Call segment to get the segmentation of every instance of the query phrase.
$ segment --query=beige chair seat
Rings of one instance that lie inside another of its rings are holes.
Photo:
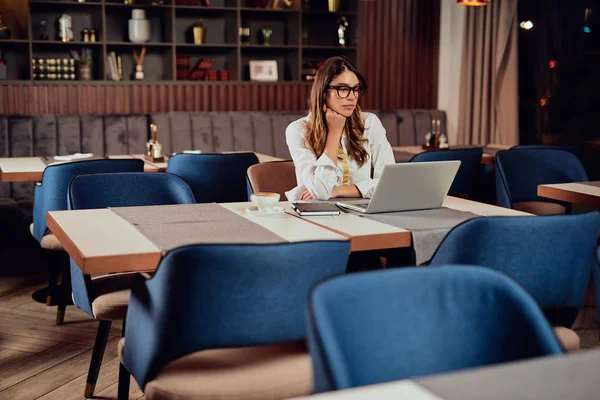
[[[125,320],[132,284],[136,273],[125,273],[123,274],[113,274],[96,277],[92,279],[92,292],[95,298],[92,304],[92,310],[96,319],[103,320]]]
[[[64,251],[63,247],[53,234],[47,233],[42,239],[40,244],[42,248],[51,250],[60,251]],[[34,224],[32,223],[29,228],[30,228],[30,232],[33,237],[34,233]]]
[[[576,332],[572,330],[561,326],[557,326],[552,328],[559,341],[563,347],[568,353],[578,351],[580,348],[580,339]]]
[[[229,349],[212,349],[191,354],[171,362],[161,369],[155,379],[147,384],[144,395],[148,399],[175,399],[179,400],[190,399],[277,399],[308,395],[312,393],[312,364],[304,342],[294,342],[285,344]],[[119,343],[119,357],[122,361],[123,339]]]
[[[42,239],[40,244],[42,248],[50,250],[59,251],[64,251],[64,249],[60,242],[57,239],[55,235],[51,234],[46,234]]]
[[[526,202],[517,202],[513,204],[513,209],[521,211],[526,212],[540,216],[547,215],[558,215],[566,213],[566,208],[559,204],[547,202],[535,201],[530,201]]]

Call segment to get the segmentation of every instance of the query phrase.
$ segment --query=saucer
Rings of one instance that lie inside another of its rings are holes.
[[[251,207],[249,207],[245,209],[246,213],[252,216],[270,216],[283,214],[286,210],[282,207],[275,206],[271,208],[271,211],[263,212],[262,212],[255,206]]]

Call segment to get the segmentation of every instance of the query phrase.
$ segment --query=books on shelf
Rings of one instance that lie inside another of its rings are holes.
[[[176,80],[186,80],[188,77],[190,69],[190,61],[191,57],[187,55],[176,55]]]
[[[213,62],[213,60],[209,58],[205,59],[200,59],[193,69],[190,71],[188,79],[193,80],[200,80],[204,78],[208,69],[212,66]]]
[[[107,79],[114,81],[119,81],[123,80],[123,75],[122,60],[120,56],[116,56],[116,52],[109,52],[107,55]]]
[[[229,71],[225,70],[210,70],[210,68],[213,64],[214,60],[210,58],[201,58],[190,70],[191,60],[191,56],[187,55],[176,55],[176,80],[197,80],[220,81],[225,81],[229,80]]]

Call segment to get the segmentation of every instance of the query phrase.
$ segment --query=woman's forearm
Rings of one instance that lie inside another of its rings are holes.
[[[351,198],[358,197],[362,197],[361,193],[360,192],[356,185],[351,185],[349,186],[334,186],[334,187],[331,194],[331,198],[342,198],[346,197]]]
[[[336,140],[336,136],[332,137],[331,136],[327,138],[327,139],[324,151],[324,154],[331,159],[331,161],[335,164],[337,164],[339,147],[340,147],[339,139]]]

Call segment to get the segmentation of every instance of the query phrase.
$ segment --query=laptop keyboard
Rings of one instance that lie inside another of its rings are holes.
[[[356,203],[353,205],[363,208],[367,209],[366,208],[368,207],[369,203],[370,202],[365,202],[363,203]]]

